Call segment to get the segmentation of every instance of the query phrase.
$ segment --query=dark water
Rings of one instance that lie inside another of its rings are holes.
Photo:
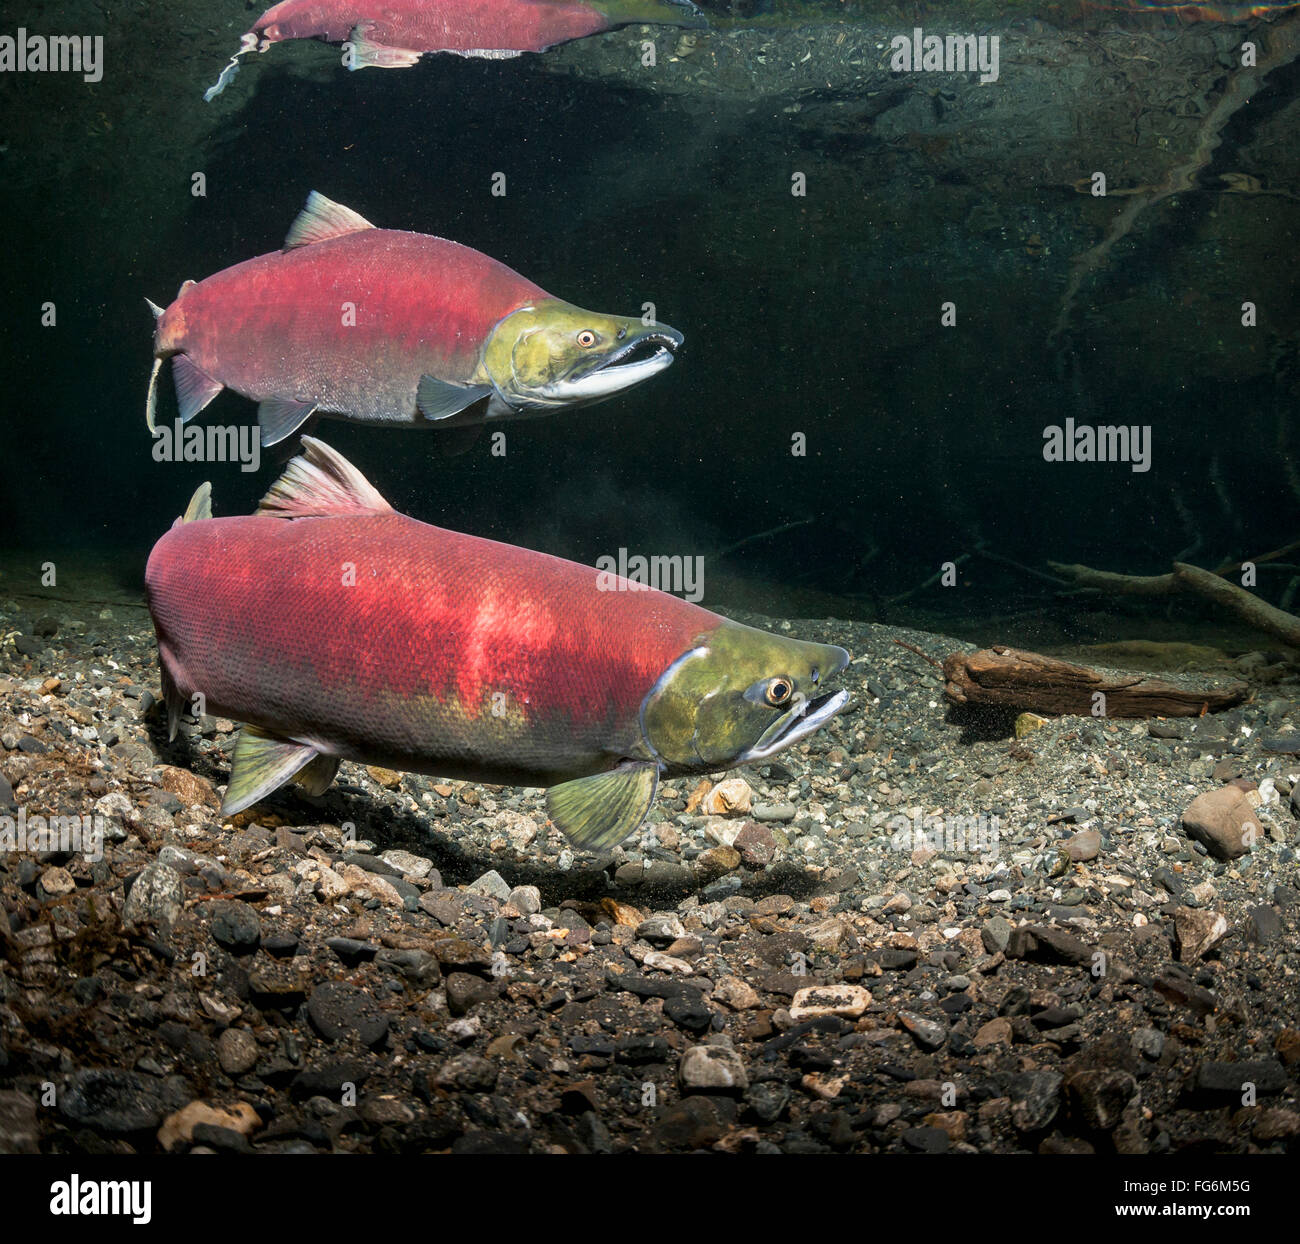
[[[1300,304],[1293,275],[1300,224],[1299,75],[1287,56],[1223,122],[1193,189],[1154,201],[1081,287],[1064,333],[1052,337],[1073,260],[1098,243],[1127,198],[1092,199],[1068,184],[1109,167],[1112,187],[1152,185],[1191,154],[1248,33],[1267,46],[1290,21],[1192,24],[1168,15],[1061,20],[1061,64],[1077,59],[1082,76],[1027,83],[1015,57],[1027,39],[1054,39],[1053,10],[969,27],[1002,36],[1002,83],[898,76],[892,85],[838,83],[822,96],[767,90],[757,63],[754,95],[644,91],[618,75],[559,76],[534,57],[499,64],[433,56],[411,71],[342,73],[319,47],[256,57],[220,105],[200,100],[234,43],[224,30],[196,51],[139,17],[126,25],[92,5],[68,4],[62,28],[110,32],[105,82],[94,86],[54,75],[0,80],[6,109],[4,431],[0,517],[11,557],[39,561],[66,548],[99,549],[130,580],[201,478],[212,478],[218,514],[248,511],[274,476],[273,454],[259,471],[153,462],[143,416],[152,326],[143,298],[166,304],[180,283],[277,247],[311,188],[383,226],[441,234],[486,252],[575,304],[630,315],[648,300],[687,340],[668,372],[601,406],[510,426],[508,455],[442,456],[436,436],[324,422],[318,432],[355,461],[396,507],[428,521],[586,560],[617,551],[705,556],[707,603],[899,621],[1049,615],[1059,624],[1088,610],[1042,577],[1049,560],[1155,574],[1179,555],[1209,566],[1271,550],[1300,535],[1296,408],[1300,371]],[[1065,421],[1150,428],[1151,464],[1045,462],[1044,428]],[[837,30],[968,29],[959,10],[862,8],[841,24],[809,9],[813,53],[831,56]],[[997,145],[971,108],[1000,87],[1025,91],[1024,132]],[[908,594],[947,561],[960,561],[960,591]],[[251,422],[253,404],[226,392],[202,419]],[[235,2],[196,14],[194,30],[248,19]],[[788,29],[799,10],[750,14],[738,29]],[[1294,575],[1275,570],[1259,586],[1277,602]],[[1118,29],[1105,54],[1068,40]],[[1092,628],[1133,634],[1142,624],[1110,617]],[[1228,193],[1224,173],[1254,178],[1250,193]],[[1034,133],[1037,98],[1058,130]],[[807,196],[790,194],[792,170],[808,173]],[[1243,301],[1258,304],[1257,326],[1241,326]],[[39,326],[44,302],[57,305],[57,327]],[[504,199],[489,193],[494,171],[509,177]],[[941,327],[941,303],[952,300],[958,323]],[[206,175],[206,197],[190,195],[193,172]],[[174,410],[165,374],[160,419]]]

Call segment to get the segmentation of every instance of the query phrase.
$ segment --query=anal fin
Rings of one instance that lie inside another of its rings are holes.
[[[270,398],[259,403],[258,412],[261,446],[265,448],[276,444],[290,436],[302,426],[317,408],[315,403],[286,398]]]
[[[632,834],[644,820],[653,802],[657,788],[659,768],[655,763],[627,761],[610,771],[562,783],[549,789],[546,796],[548,812],[553,823],[576,845],[589,850],[611,849]]]
[[[384,45],[373,40],[371,34],[373,23],[358,24],[352,31],[349,40],[350,54],[346,63],[351,70],[369,67],[394,68],[410,67],[417,64],[423,53],[417,51]]]
[[[232,759],[231,774],[221,809],[222,815],[231,816],[247,808],[289,781],[320,755],[309,745],[286,740],[245,723],[241,728]]]

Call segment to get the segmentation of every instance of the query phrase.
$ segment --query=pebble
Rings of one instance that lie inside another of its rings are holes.
[[[922,1048],[928,1050],[935,1050],[942,1046],[948,1035],[948,1030],[944,1025],[912,1011],[901,1010],[897,1013],[899,1020]]]
[[[684,1090],[706,1092],[741,1092],[749,1086],[749,1080],[743,1063],[736,1050],[723,1046],[700,1045],[689,1048],[683,1055],[679,1065],[679,1082]]]
[[[1232,860],[1244,855],[1264,837],[1253,807],[1243,792],[1235,786],[1225,786],[1197,796],[1182,814],[1182,824],[1186,833],[1218,860]]]
[[[753,806],[753,815],[756,821],[763,822],[785,823],[793,820],[797,812],[795,805],[787,802],[780,803],[760,803]]]
[[[170,927],[182,914],[184,901],[183,880],[181,874],[166,865],[155,862],[149,865],[136,877],[124,904],[122,918],[126,925],[149,923]]]
[[[1097,828],[1080,830],[1064,842],[1063,850],[1072,862],[1086,862],[1095,859],[1101,851],[1101,834]]]
[[[490,870],[478,878],[467,887],[470,892],[484,895],[503,903],[509,899],[512,889],[496,870]]]
[[[861,1016],[872,1003],[872,995],[868,990],[860,986],[849,984],[830,984],[802,987],[795,993],[789,1011],[791,1018],[797,1022],[816,1017],[832,1015],[855,1019]]]
[[[217,1038],[216,1047],[219,1064],[225,1073],[233,1077],[238,1077],[252,1070],[258,1060],[259,1054],[257,1042],[248,1030],[237,1028],[228,1028]]]
[[[66,868],[58,867],[52,867],[45,870],[40,876],[40,884],[45,893],[53,897],[58,897],[72,893],[76,888],[76,882]]]
[[[1219,944],[1229,932],[1228,922],[1221,914],[1203,909],[1180,907],[1174,913],[1175,931],[1178,944],[1180,961],[1184,963],[1194,963]]]
[[[752,806],[752,789],[744,778],[739,777],[724,780],[715,785],[705,796],[700,805],[700,811],[706,815],[726,815],[734,813],[748,813]]]
[[[315,986],[307,1001],[307,1013],[314,1027],[326,1040],[335,1041],[354,1036],[365,1046],[372,1047],[381,1043],[388,1034],[389,1020],[369,994],[355,986],[343,981],[327,981]]]
[[[134,1071],[117,1068],[79,1070],[72,1074],[66,1087],[57,1097],[60,1113],[72,1122],[113,1134],[127,1134],[155,1130],[166,1115],[181,1105],[185,1098],[177,1095],[184,1092],[177,1082],[166,1082]]]
[[[394,849],[382,852],[380,858],[400,871],[403,875],[421,879],[428,877],[433,868],[432,861],[403,850]]]
[[[1050,1125],[1058,1113],[1063,1077],[1055,1071],[1040,1069],[1017,1074],[1007,1082],[1007,1091],[1012,1103],[1011,1114],[1014,1125],[1022,1132],[1040,1132]]]
[[[219,944],[237,954],[247,954],[257,949],[262,935],[261,922],[257,911],[246,902],[235,900],[216,900],[205,905],[205,912],[212,936]]]

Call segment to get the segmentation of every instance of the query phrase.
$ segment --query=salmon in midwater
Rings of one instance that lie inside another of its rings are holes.
[[[239,69],[239,57],[251,52],[265,52],[273,43],[295,39],[315,39],[347,45],[344,63],[351,69],[370,67],[399,68],[414,65],[424,53],[449,52],[468,57],[506,58],[544,50],[561,43],[635,23],[698,28],[708,24],[690,0],[284,0],[265,11],[242,38],[240,48],[205,96],[208,101],[221,92]]]
[[[572,841],[590,849],[611,848],[637,829],[651,807],[660,778],[718,771],[767,759],[817,730],[846,705],[847,692],[825,693],[822,686],[850,660],[841,647],[795,640],[736,623],[682,599],[555,557],[425,525],[393,511],[355,467],[326,445],[304,436],[305,453],[294,459],[252,516],[213,519],[206,484],[152,552],[145,575],[172,737],[183,709],[202,695],[202,711],[241,721],[222,811],[234,815],[295,777],[312,794],[324,792],[344,759],[448,778],[545,787],[550,818]]]
[[[395,426],[450,427],[545,414],[607,398],[667,369],[684,338],[668,325],[588,311],[554,297],[513,270],[478,251],[435,236],[376,228],[356,213],[313,191],[279,252],[258,256],[196,282],[187,280],[166,309],[155,307],[154,357],[145,415],[153,432],[157,378],[163,361],[171,357],[181,420],[189,421],[227,386],[258,403],[262,445],[271,445],[289,436],[314,414]]]

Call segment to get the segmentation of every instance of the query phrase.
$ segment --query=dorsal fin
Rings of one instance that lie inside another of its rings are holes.
[[[173,527],[213,518],[211,504],[211,481],[204,481],[195,491],[184,513],[174,521]]]
[[[302,436],[303,453],[290,461],[284,472],[272,486],[258,506],[257,514],[289,518],[353,514],[391,513],[391,507],[362,474],[338,452],[315,438]]]
[[[309,194],[306,204],[291,226],[284,243],[284,250],[325,241],[359,231],[376,228],[373,224],[352,210],[329,199],[314,190]]]

